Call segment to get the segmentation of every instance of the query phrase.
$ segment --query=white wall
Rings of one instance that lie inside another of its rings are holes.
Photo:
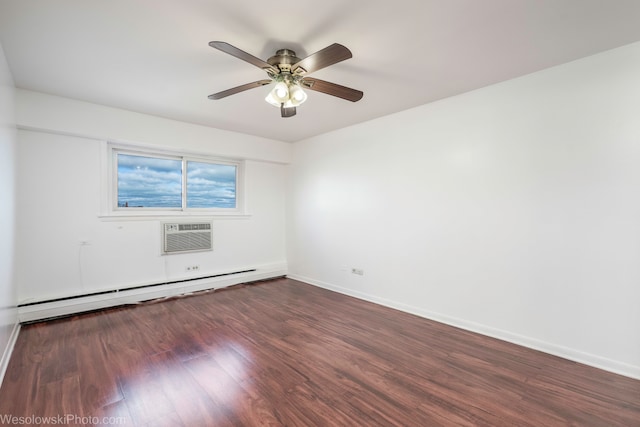
[[[2,237],[0,241],[0,385],[8,361],[13,339],[17,333],[17,295],[13,267],[14,261],[15,193],[15,172],[14,165],[16,138],[14,92],[13,80],[7,64],[2,47],[0,45],[0,223],[2,227]]]
[[[286,162],[290,159],[290,144],[262,139],[32,92],[17,90],[17,108],[18,138],[17,161],[17,216],[16,279],[21,304],[107,290],[257,268],[259,275],[286,274],[285,219]],[[245,184],[249,217],[239,219],[214,217],[214,252],[160,256],[161,221],[168,218],[116,220],[100,217],[104,196],[101,173],[103,167],[102,140],[123,141],[212,155],[246,159]],[[199,272],[186,273],[185,266],[200,265]]]
[[[302,280],[635,377],[640,377],[640,83],[640,43],[314,138],[295,144],[290,174],[288,221],[288,257],[290,276]],[[350,268],[364,269],[364,276],[351,275]]]
[[[97,139],[108,139],[113,141],[146,144],[171,149],[179,149],[224,156],[282,163],[289,162],[291,154],[291,145],[287,143],[237,133],[148,115],[25,90],[17,90],[16,114],[19,127],[23,129],[33,129],[75,135]]]

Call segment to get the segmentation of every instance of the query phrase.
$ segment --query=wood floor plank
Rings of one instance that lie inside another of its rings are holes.
[[[232,425],[263,425],[275,422],[275,419],[271,416],[267,419],[256,419],[256,414],[253,408],[254,404],[259,403],[246,392],[234,378],[230,375],[211,357],[204,357],[188,360],[185,364],[193,377],[214,403],[222,412]]]
[[[59,380],[48,382],[44,387],[42,396],[38,401],[41,405],[39,410],[35,410],[33,414],[45,414],[56,419],[64,419],[66,424],[73,425],[82,425],[85,414],[81,397],[80,381],[78,376],[65,376]],[[57,421],[50,423],[52,424],[57,423]]]
[[[124,399],[104,406],[103,407],[94,409],[88,412],[92,418],[90,424],[93,426],[112,426],[116,425],[129,426],[133,426],[134,424]]]
[[[81,321],[71,319],[70,329],[77,325],[82,327],[75,331],[77,338],[68,347],[74,354],[76,361],[78,373],[83,373],[79,378],[81,397],[84,409],[91,414],[97,409],[122,400],[124,397],[118,385],[117,380],[112,374],[111,355],[106,348],[104,337],[99,331],[104,331],[108,330],[107,318],[96,312],[92,315],[83,316]]]
[[[159,353],[151,357],[151,362],[154,367],[153,371],[158,380],[157,384],[169,400],[181,424],[187,426],[214,425],[223,427],[232,425],[218,405],[208,397],[204,390],[193,377],[183,364],[179,357],[169,350],[168,352]]]
[[[25,416],[53,416],[65,413],[91,418],[89,425],[114,425],[149,426],[362,426],[560,426],[567,425],[640,427],[640,381],[620,376],[499,340],[480,335],[288,279],[279,279],[188,296],[110,309],[22,327],[0,391],[0,415]]]
[[[155,368],[150,360],[145,361],[147,362],[131,366],[129,371],[118,378],[118,384],[121,389],[130,415],[135,425],[143,425],[158,419],[162,419],[176,412],[170,399],[166,394],[162,387]]]

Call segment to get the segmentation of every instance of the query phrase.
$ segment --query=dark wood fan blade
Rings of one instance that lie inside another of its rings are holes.
[[[296,107],[284,107],[284,104],[281,104],[281,117],[285,118],[287,117],[291,117],[296,115]]]
[[[273,81],[265,79],[235,87],[230,89],[213,94],[208,96],[209,99],[216,100],[238,93],[244,91],[254,88],[263,86],[271,83]]]
[[[329,82],[314,78],[305,78],[301,81],[304,88],[338,97],[347,100],[354,102],[356,102],[363,98],[363,92],[361,91]]]
[[[349,49],[342,45],[335,43],[299,61],[290,68],[292,73],[301,75],[308,74],[352,57],[352,54]]]
[[[260,59],[240,49],[225,42],[219,41],[212,41],[208,44],[214,48],[238,58],[253,65],[266,71],[269,71],[275,74],[280,73],[279,69]]]

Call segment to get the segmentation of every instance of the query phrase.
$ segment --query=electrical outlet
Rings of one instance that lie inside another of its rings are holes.
[[[352,274],[363,276],[364,274],[364,273],[362,269],[352,268],[351,271]]]

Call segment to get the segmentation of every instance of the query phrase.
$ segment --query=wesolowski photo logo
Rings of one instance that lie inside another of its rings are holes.
[[[80,425],[88,426],[93,425],[126,425],[126,418],[122,417],[102,417],[82,416],[75,414],[61,414],[53,416],[40,416],[36,415],[20,416],[15,416],[11,414],[0,414],[0,424],[3,425]]]

